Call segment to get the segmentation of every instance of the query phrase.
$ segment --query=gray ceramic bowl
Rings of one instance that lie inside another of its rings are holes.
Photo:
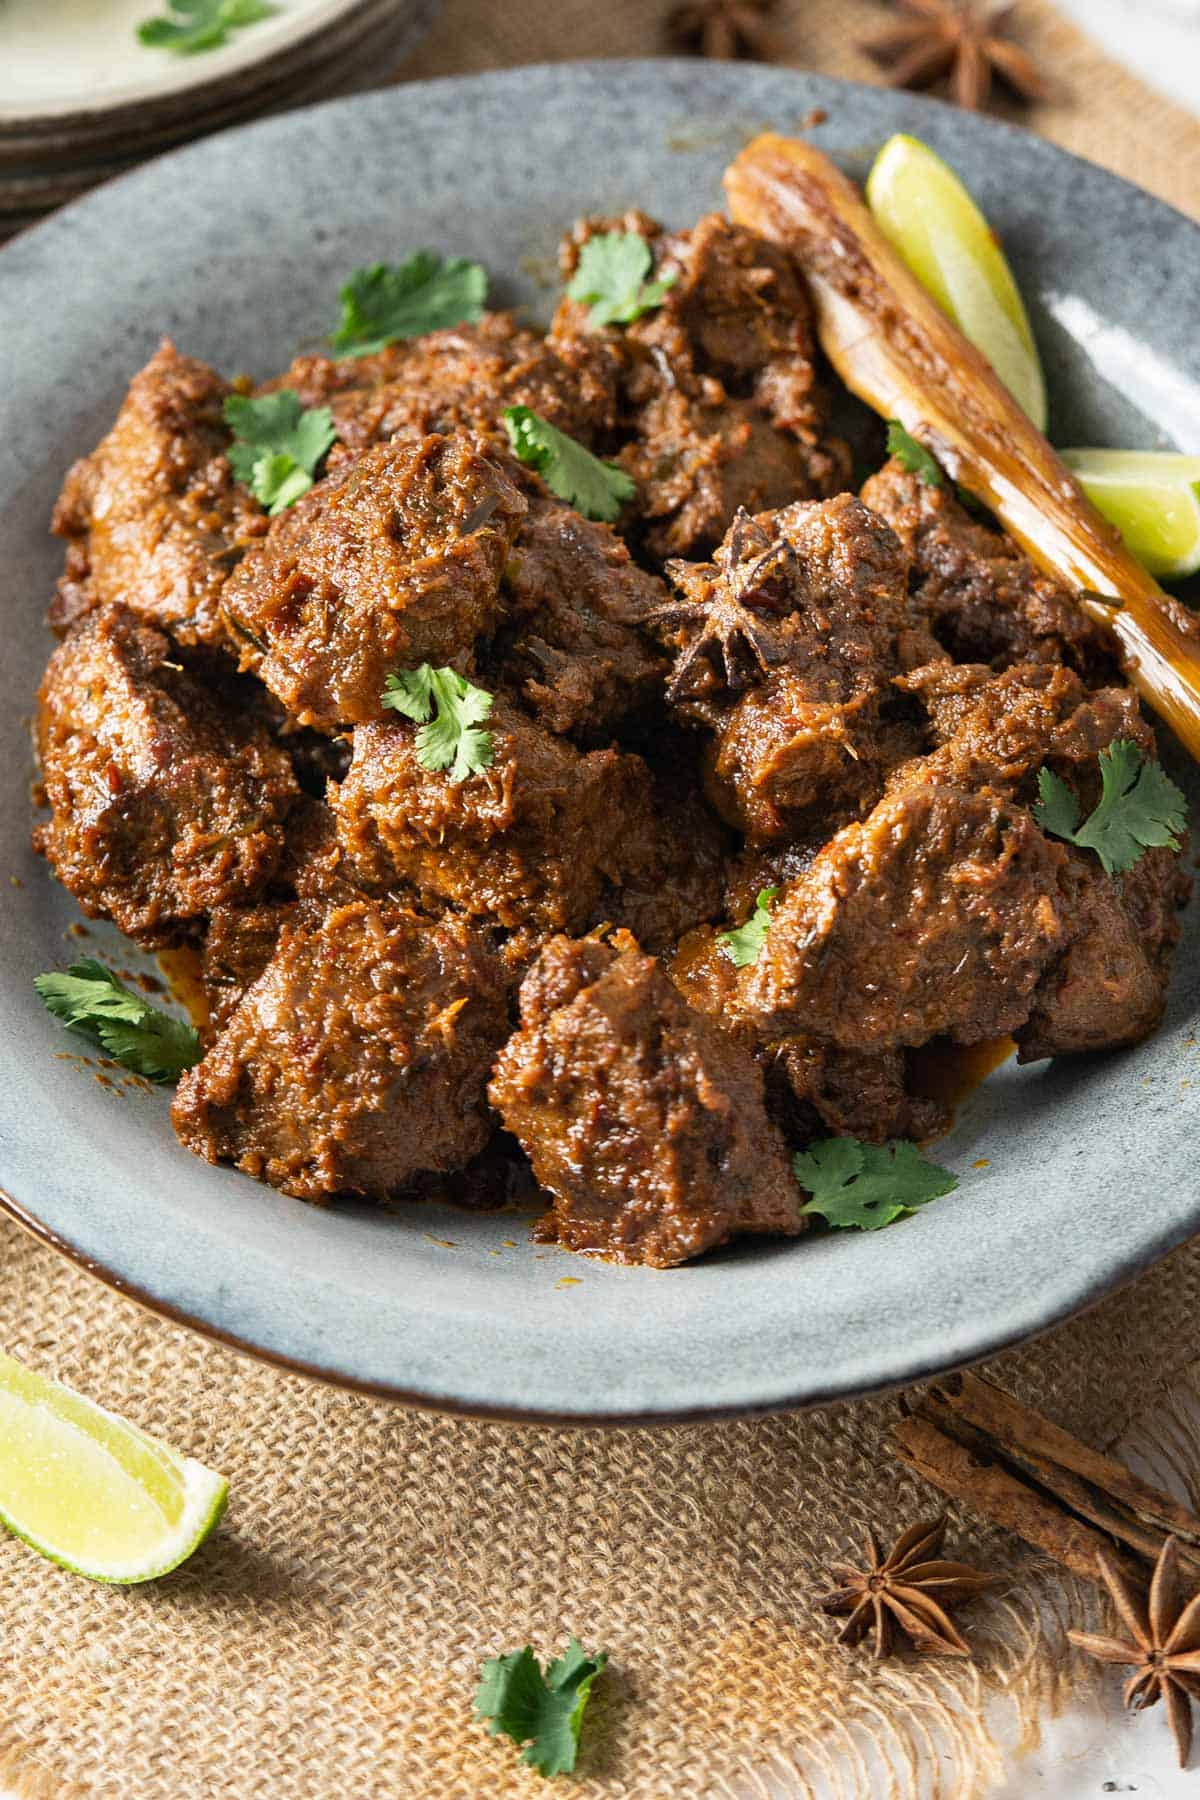
[[[1059,1320],[1149,1264],[1200,1225],[1197,940],[1186,926],[1167,1023],[1155,1040],[1128,1054],[1000,1071],[972,1096],[940,1153],[963,1177],[958,1192],[882,1233],[747,1245],[669,1273],[596,1265],[532,1245],[526,1219],[424,1208],[316,1210],[191,1158],[172,1137],[165,1095],[118,1097],[78,1062],[30,988],[33,973],[69,959],[74,906],[29,851],[30,701],[49,647],[40,618],[61,558],[45,527],[64,468],[105,430],[128,380],[164,332],[222,368],[270,372],[329,328],[338,283],[352,267],[427,244],[485,260],[500,299],[547,310],[555,238],[577,213],[640,205],[677,225],[720,203],[720,171],[757,127],[793,128],[814,104],[830,114],[817,136],[859,174],[882,139],[899,128],[920,134],[955,162],[1003,233],[1031,308],[1050,376],[1059,441],[1200,445],[1195,326],[1200,230],[1142,193],[1018,131],[932,103],[779,70],[658,63],[561,66],[403,88],[283,117],[201,142],[96,193],[0,252],[0,603],[4,613],[0,666],[0,1178],[16,1216],[112,1281],[213,1333],[332,1380],[445,1407],[594,1420],[737,1412],[854,1394],[974,1359]]]

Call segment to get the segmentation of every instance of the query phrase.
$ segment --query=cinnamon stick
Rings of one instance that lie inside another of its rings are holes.
[[[1079,1576],[1099,1582],[1102,1551],[1133,1581],[1142,1584],[1168,1536],[1177,1538],[1180,1559],[1193,1577],[1200,1581],[1200,1519],[1166,1493],[1138,1477],[1121,1463],[1092,1449],[978,1375],[961,1374],[929,1390],[910,1415],[893,1428],[894,1447],[903,1462],[947,1493],[973,1507],[993,1522],[1012,1531]]]

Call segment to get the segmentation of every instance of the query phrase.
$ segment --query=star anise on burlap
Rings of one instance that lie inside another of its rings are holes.
[[[1102,1662],[1134,1666],[1134,1671],[1123,1691],[1124,1706],[1137,1712],[1163,1699],[1178,1751],[1180,1767],[1186,1767],[1192,1740],[1191,1699],[1200,1699],[1200,1591],[1186,1598],[1180,1576],[1177,1539],[1168,1537],[1158,1558],[1146,1597],[1136,1592],[1109,1557],[1101,1557],[1101,1574],[1118,1613],[1129,1634],[1129,1640],[1074,1631],[1067,1633],[1072,1643]]]
[[[1048,98],[1050,89],[1031,56],[1005,35],[1005,28],[1016,7],[1008,0],[893,0],[903,19],[860,46],[886,71],[886,85],[915,89],[928,88],[949,77],[951,97],[962,107],[977,111],[987,103],[994,74],[1025,100]]]
[[[839,1586],[819,1602],[823,1612],[835,1616],[849,1615],[837,1641],[854,1645],[870,1634],[877,1658],[891,1653],[897,1628],[920,1654],[970,1656],[971,1650],[944,1609],[1000,1585],[1001,1578],[940,1557],[947,1528],[945,1516],[935,1520],[920,1522],[905,1531],[885,1557],[872,1530],[866,1532],[867,1567],[860,1569],[844,1564],[832,1565]]]
[[[684,52],[716,60],[732,60],[740,57],[769,61],[774,52],[774,40],[768,26],[769,17],[776,9],[776,0],[680,0],[667,14],[667,32],[673,47]]]

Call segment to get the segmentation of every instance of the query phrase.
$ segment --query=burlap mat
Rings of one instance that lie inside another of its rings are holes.
[[[102,1590],[42,1563],[15,1540],[0,1542],[0,1778],[28,1800],[446,1800],[541,1794],[544,1785],[469,1717],[480,1658],[530,1641],[549,1653],[569,1630],[613,1653],[588,1721],[576,1793],[605,1800],[707,1800],[711,1796],[890,1795],[982,1796],[999,1776],[993,1726],[1024,1735],[1082,1672],[1063,1649],[1062,1622],[1094,1604],[1014,1544],[956,1520],[956,1540],[1015,1573],[1009,1597],[975,1612],[976,1666],[897,1662],[879,1668],[830,1644],[831,1629],[811,1611],[824,1563],[868,1520],[887,1533],[931,1508],[931,1497],[892,1464],[883,1446],[894,1398],[775,1421],[647,1431],[557,1432],[440,1419],[377,1406],[258,1367],[144,1314],[6,1225],[0,1225],[0,1343],[229,1474],[233,1498],[226,1524],[186,1569],[148,1590]],[[1137,1419],[1177,1471],[1200,1471],[1200,1452],[1167,1397],[1190,1386],[1200,1280],[1200,1245],[1184,1249],[1102,1309],[994,1365],[996,1376],[1092,1441],[1109,1443]],[[1115,68],[1042,5],[1025,0],[1026,33],[1062,86],[1062,99],[1031,114],[1039,130],[1200,211],[1200,125]],[[566,55],[649,54],[661,47],[651,0],[557,0],[555,6],[450,0],[441,26],[404,74],[427,75]],[[835,73],[870,75],[852,42],[880,13],[864,0],[816,0],[783,12],[789,57]]]

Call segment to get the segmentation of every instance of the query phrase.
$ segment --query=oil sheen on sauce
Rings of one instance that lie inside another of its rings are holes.
[[[207,1001],[200,977],[201,965],[200,953],[191,946],[160,950],[156,959],[170,997],[185,1009],[192,1024],[202,1032],[208,1027],[210,1021]]]
[[[936,1040],[908,1053],[909,1080],[912,1089],[922,1095],[941,1102],[953,1113],[985,1078],[1015,1054],[1017,1046],[1012,1038],[1007,1036],[967,1046],[958,1045],[946,1040]]]

